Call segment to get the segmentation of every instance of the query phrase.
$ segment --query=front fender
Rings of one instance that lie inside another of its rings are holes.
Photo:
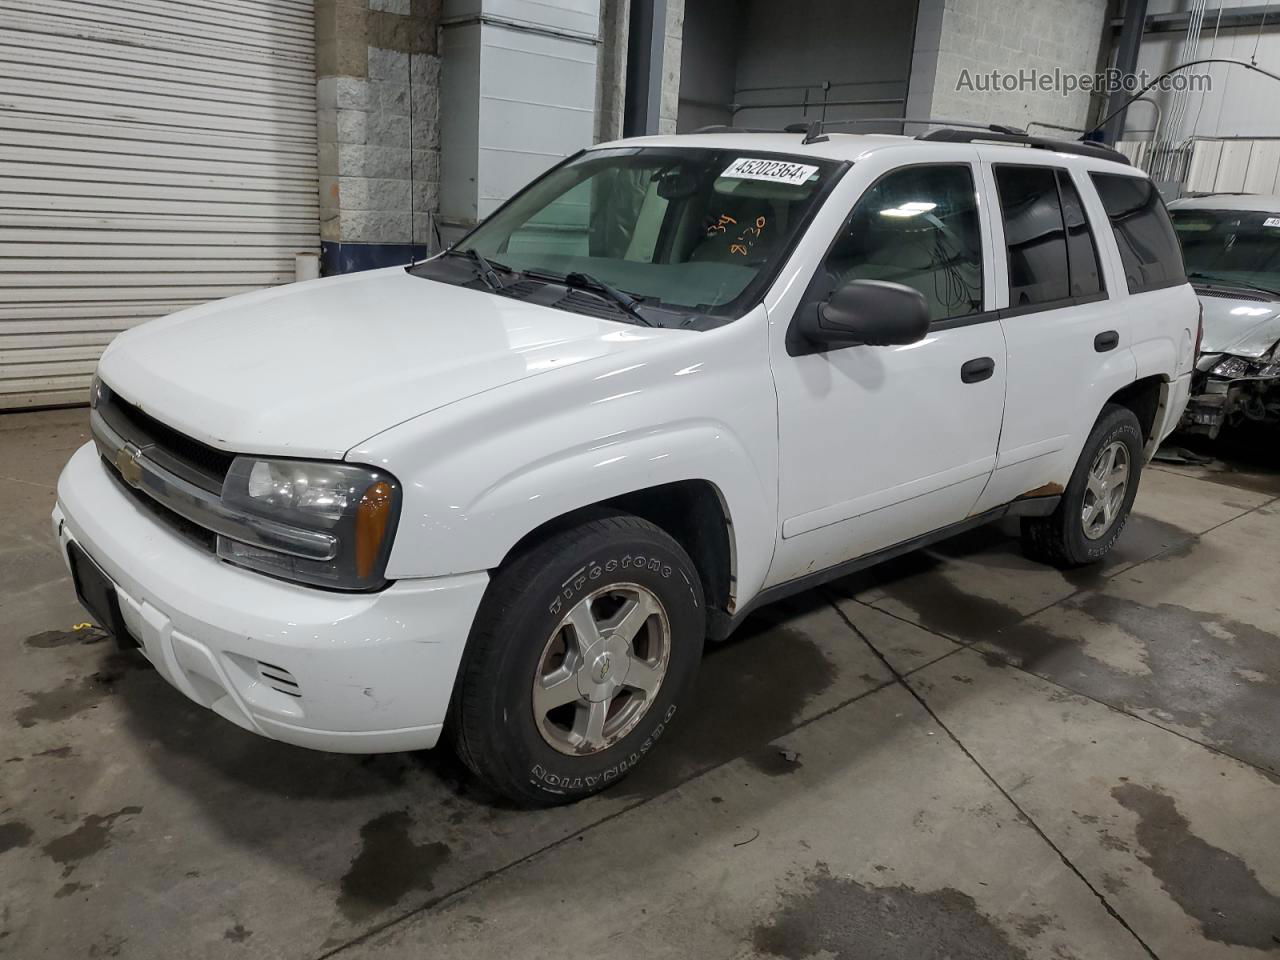
[[[387,570],[390,578],[433,577],[496,568],[516,543],[544,523],[581,508],[633,492],[679,481],[702,480],[714,485],[729,516],[731,550],[736,559],[736,597],[750,597],[764,581],[776,537],[776,405],[761,313],[706,332],[674,332],[625,355],[586,362],[483,393],[402,424],[360,445],[347,459],[381,465],[400,479],[404,497],[400,523]]]

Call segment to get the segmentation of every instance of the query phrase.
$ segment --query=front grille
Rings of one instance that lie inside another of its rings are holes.
[[[120,475],[115,465],[103,458],[108,473],[119,488],[158,522],[171,530],[193,545],[209,553],[216,553],[216,534],[171,511],[146,494],[126,483]]]
[[[221,451],[188,437],[151,416],[138,407],[125,401],[104,385],[96,407],[99,413],[111,428],[129,443],[146,451],[148,457],[178,476],[208,491],[220,494],[223,481],[236,455]]]

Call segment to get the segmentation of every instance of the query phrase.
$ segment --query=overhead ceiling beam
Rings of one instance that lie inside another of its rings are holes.
[[[1203,22],[1216,28],[1221,13],[1221,28],[1257,27],[1264,24],[1280,28],[1280,8],[1273,4],[1270,8],[1263,4],[1216,8],[1207,8],[1204,14]],[[1186,32],[1190,19],[1190,12],[1172,12],[1150,15],[1145,18],[1144,34],[1176,32]],[[1119,32],[1124,24],[1124,18],[1115,18],[1109,23],[1114,32]]]

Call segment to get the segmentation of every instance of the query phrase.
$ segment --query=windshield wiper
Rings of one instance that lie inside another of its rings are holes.
[[[496,292],[502,289],[505,285],[498,276],[497,270],[500,269],[507,273],[513,273],[512,269],[502,264],[493,263],[477,250],[473,248],[458,250],[451,248],[443,255],[450,256],[460,256],[471,260],[477,267],[477,275],[491,291]]]
[[[1222,288],[1233,288],[1250,290],[1274,296],[1280,296],[1280,291],[1275,290],[1249,281],[1229,279],[1196,271],[1187,273],[1188,279],[1201,281],[1208,285],[1216,286]]]
[[[629,294],[601,280],[583,272],[570,272],[563,275],[547,272],[525,270],[524,275],[531,278],[562,284],[572,289],[580,289],[597,295],[614,303],[644,326],[654,326],[653,322],[641,314],[638,308],[640,301]]]

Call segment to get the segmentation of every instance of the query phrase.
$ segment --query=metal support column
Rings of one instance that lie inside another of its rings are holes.
[[[1136,71],[1139,53],[1146,20],[1147,0],[1127,0],[1123,24],[1119,38],[1115,68],[1125,74],[1131,74]],[[1110,120],[1103,131],[1103,142],[1113,146],[1123,134],[1127,110],[1123,110]],[[1119,108],[1131,94],[1117,89],[1110,96],[1107,107],[1108,113]]]
[[[630,9],[623,125],[623,135],[628,137],[657,134],[659,123],[666,25],[666,0],[631,0]]]

